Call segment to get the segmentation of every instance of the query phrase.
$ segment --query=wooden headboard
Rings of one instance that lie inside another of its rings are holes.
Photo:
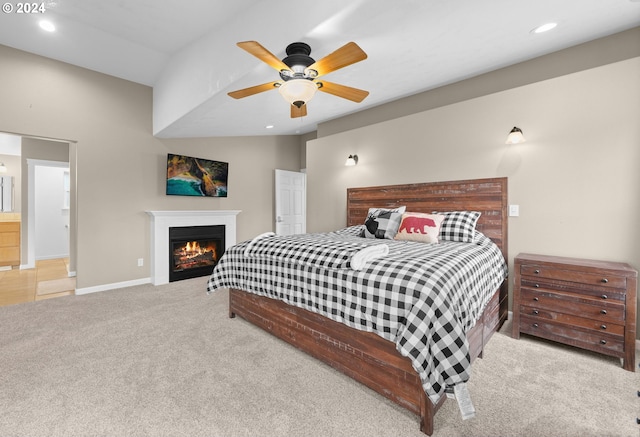
[[[369,207],[392,208],[405,205],[408,212],[422,212],[467,210],[482,212],[476,227],[499,246],[507,260],[508,230],[508,203],[507,178],[490,178],[483,179],[395,185],[355,188],[347,188],[347,226],[351,226],[364,223]]]

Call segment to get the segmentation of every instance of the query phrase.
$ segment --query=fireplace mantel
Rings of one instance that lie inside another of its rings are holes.
[[[145,211],[150,217],[150,259],[151,281],[154,285],[165,284],[169,282],[169,264],[168,260],[169,244],[169,227],[225,225],[225,249],[236,244],[236,217],[240,210],[197,210],[195,211]]]

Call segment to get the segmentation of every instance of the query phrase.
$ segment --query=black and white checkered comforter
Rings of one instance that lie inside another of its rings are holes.
[[[268,249],[245,251],[250,241],[240,243],[228,249],[218,263],[208,281],[208,294],[220,288],[235,288],[276,299],[317,313],[354,328],[375,333],[396,344],[396,349],[404,356],[409,357],[429,398],[436,403],[444,393],[445,387],[468,381],[470,374],[470,354],[466,336],[492,295],[506,277],[507,265],[499,249],[489,238],[477,231],[475,243],[441,242],[435,245],[408,241],[364,239],[358,236],[363,228],[359,225],[332,232],[283,238],[289,252],[297,237],[304,262],[289,261],[279,255],[269,256],[268,252],[277,252],[275,238],[268,239]],[[347,256],[342,249],[377,244],[388,244],[390,253],[369,263],[361,270],[350,269],[348,262],[325,259],[332,250],[333,241],[341,254]],[[312,239],[317,239],[323,249],[313,249]]]

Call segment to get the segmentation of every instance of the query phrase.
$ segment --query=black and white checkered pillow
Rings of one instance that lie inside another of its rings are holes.
[[[475,227],[481,213],[476,211],[461,211],[439,212],[434,211],[434,213],[444,214],[445,216],[440,228],[440,240],[471,243],[475,242]]]
[[[361,236],[367,238],[390,239],[394,238],[400,225],[402,219],[402,215],[406,209],[405,205],[393,209],[375,208],[369,209]]]

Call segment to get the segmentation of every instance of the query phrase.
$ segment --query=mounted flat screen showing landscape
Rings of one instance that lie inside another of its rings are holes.
[[[228,163],[180,155],[168,154],[167,161],[167,172],[166,195],[210,197],[227,197],[228,167]]]

